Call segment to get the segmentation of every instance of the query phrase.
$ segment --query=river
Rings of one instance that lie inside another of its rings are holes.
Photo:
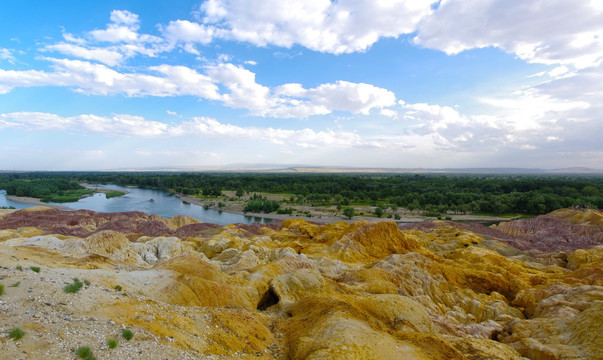
[[[4,208],[3,207],[7,208],[12,207],[16,209],[22,209],[34,206],[34,205],[18,202],[10,200],[6,198],[6,191],[4,190],[0,190],[0,208]]]
[[[222,225],[237,223],[270,223],[271,219],[234,214],[212,209],[205,209],[201,206],[185,203],[177,197],[165,191],[125,187],[114,185],[99,185],[103,188],[127,192],[124,196],[107,199],[104,193],[96,193],[91,196],[83,198],[76,202],[61,203],[56,205],[62,205],[74,209],[84,209],[99,212],[115,212],[140,211],[165,217],[171,217],[177,215],[188,215],[200,221]],[[0,207],[12,206],[18,209],[34,206],[6,199],[6,193],[2,190],[0,194]]]

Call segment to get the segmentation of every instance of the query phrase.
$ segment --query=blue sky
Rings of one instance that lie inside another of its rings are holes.
[[[172,167],[218,168],[229,164],[264,163],[397,168],[490,167],[561,168],[579,166],[603,168],[603,23],[602,1],[538,0],[534,1],[462,0],[435,1],[355,0],[306,0],[294,1],[262,0],[47,2],[5,1],[0,6],[0,170],[88,170]]]

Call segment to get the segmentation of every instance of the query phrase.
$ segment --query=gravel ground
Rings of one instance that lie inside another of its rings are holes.
[[[89,346],[96,359],[217,359],[222,357],[204,355],[189,349],[185,350],[172,345],[173,339],[168,336],[157,336],[136,325],[127,327],[134,332],[134,338],[128,342],[121,336],[121,332],[126,326],[120,323],[120,319],[104,315],[105,309],[129,302],[136,304],[147,302],[147,307],[140,307],[140,316],[154,319],[156,312],[160,313],[166,305],[132,294],[126,294],[95,283],[99,273],[106,273],[108,270],[91,270],[67,268],[52,268],[42,266],[25,258],[18,259],[17,251],[4,248],[13,256],[3,253],[0,269],[0,282],[5,288],[4,294],[0,297],[0,342],[1,348],[0,359],[77,359],[75,352],[78,347]],[[62,290],[64,286],[73,282],[74,277],[91,281],[91,285],[82,287],[77,293],[67,293]],[[8,337],[9,330],[17,326],[27,334],[17,342]],[[105,342],[112,337],[118,341],[118,346],[111,350]],[[39,273],[32,271],[29,266],[37,266],[41,268]],[[187,312],[186,308],[178,307],[177,311]],[[175,306],[169,306],[172,312]],[[21,265],[22,271],[16,268]]]

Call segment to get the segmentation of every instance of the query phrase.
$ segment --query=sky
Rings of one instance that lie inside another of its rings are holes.
[[[335,0],[244,0],[168,1],[146,0],[60,1],[4,0],[0,2],[0,170],[95,170],[185,167],[209,168],[240,164],[278,164],[383,168],[532,168],[603,167],[603,0]]]

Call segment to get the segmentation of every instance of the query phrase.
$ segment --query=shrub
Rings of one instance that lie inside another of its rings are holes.
[[[87,286],[91,286],[89,285],[91,284],[89,280],[85,279],[84,281],[83,279],[83,283]]]
[[[285,209],[280,209],[280,207],[277,211],[277,214],[292,214],[294,210],[293,208],[289,207]]]
[[[119,285],[117,285],[113,288],[117,291],[122,291],[122,287]]]
[[[36,266],[31,266],[30,269],[35,272],[38,273],[40,272],[41,268]]]
[[[134,336],[133,332],[129,329],[123,329],[122,332],[122,336],[128,341],[130,341],[133,337]]]
[[[20,281],[18,281],[13,284],[9,286],[11,287],[18,287],[20,285]]]
[[[17,270],[22,271],[23,271],[23,267],[21,265],[17,265],[16,268]]]
[[[81,358],[87,358],[91,356],[92,356],[92,352],[90,348],[87,346],[81,346],[83,347],[79,347],[76,351],[76,355]]]
[[[63,286],[64,292],[69,293],[76,293],[83,287],[83,283],[77,278],[73,278],[74,283]]]
[[[4,285],[2,284],[0,284],[0,295],[3,295],[4,293]]]
[[[117,347],[118,343],[116,339],[111,338],[106,341],[108,347],[112,349]]]
[[[354,208],[350,207],[346,207],[345,209],[344,207],[343,214],[345,216],[349,218],[347,219],[351,219],[355,214]]]
[[[17,326],[9,331],[9,338],[10,338],[16,341],[17,340],[21,339],[25,334],[25,332],[19,328]]]

